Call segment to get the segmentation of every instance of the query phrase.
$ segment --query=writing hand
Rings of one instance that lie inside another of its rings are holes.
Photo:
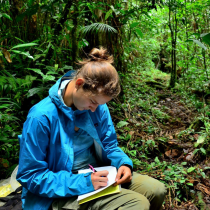
[[[96,190],[104,186],[107,186],[108,179],[107,177],[109,173],[108,171],[104,170],[105,171],[100,171],[92,173],[91,175],[91,179],[94,189]]]
[[[126,166],[121,166],[118,170],[118,172],[115,180],[116,182],[114,185],[114,186],[125,183],[130,182],[132,180],[132,176],[130,168]]]

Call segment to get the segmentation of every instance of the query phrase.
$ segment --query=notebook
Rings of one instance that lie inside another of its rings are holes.
[[[96,169],[95,167],[96,171],[101,171],[105,170],[109,171],[108,177],[107,175],[108,181],[107,186],[101,188],[92,192],[88,193],[78,196],[78,200],[79,204],[83,204],[84,203],[95,199],[103,196],[111,194],[118,193],[121,191],[121,187],[122,186],[118,185],[114,187],[113,185],[116,181],[115,180],[117,174],[117,170],[116,167],[110,166],[106,166],[102,167],[98,167]],[[83,170],[79,170],[78,172],[79,174],[84,173],[92,172],[91,169],[85,169]]]

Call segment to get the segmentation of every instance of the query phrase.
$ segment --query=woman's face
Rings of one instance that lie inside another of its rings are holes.
[[[110,101],[111,99],[111,97],[101,94],[92,94],[92,93],[88,91],[84,91],[82,85],[84,84],[78,85],[76,82],[75,90],[73,91],[72,98],[74,106],[79,110],[90,110],[93,112],[95,111],[98,106],[99,105],[104,104]]]

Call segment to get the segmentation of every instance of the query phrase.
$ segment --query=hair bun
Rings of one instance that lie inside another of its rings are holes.
[[[99,48],[101,49],[95,48],[93,48],[89,54],[90,60],[91,61],[98,61],[98,62],[102,61],[106,61],[110,63],[113,63],[113,57],[108,54],[107,49],[106,49],[102,47]]]

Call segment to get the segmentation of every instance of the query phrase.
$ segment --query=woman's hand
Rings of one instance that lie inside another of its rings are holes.
[[[104,170],[105,171],[100,171],[92,173],[91,176],[91,180],[95,190],[96,190],[104,186],[107,186],[108,179],[107,177],[109,173],[108,171]]]
[[[125,183],[130,182],[132,180],[132,176],[130,168],[126,166],[121,166],[118,170],[118,172],[115,180],[116,182],[114,185],[114,186]]]

